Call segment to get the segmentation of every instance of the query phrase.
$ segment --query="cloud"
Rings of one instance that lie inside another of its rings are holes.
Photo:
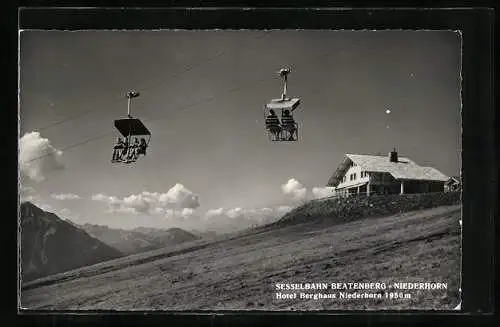
[[[154,204],[151,203],[155,201],[147,194],[140,194],[136,195],[131,195],[127,197],[125,197],[122,201],[122,207],[126,210],[131,210],[138,213],[149,213],[152,208]]]
[[[182,211],[182,215],[185,216],[189,216],[194,214],[195,210],[190,208],[183,208]]]
[[[52,206],[48,204],[36,204],[39,208],[45,211],[50,211],[52,210]]]
[[[333,196],[335,195],[335,187],[313,187],[311,191],[310,191],[305,187],[296,179],[292,178],[293,179],[289,179],[287,183],[282,185],[281,187],[284,194],[290,196],[293,200],[302,202],[314,199],[318,199]]]
[[[275,209],[276,211],[279,215],[283,215],[293,210],[293,207],[291,206],[283,205],[281,206],[280,206]]]
[[[94,201],[107,201],[110,197],[107,196],[99,193],[100,194],[92,195],[91,199]]]
[[[40,197],[39,196],[35,190],[34,188],[27,186],[20,185],[19,191],[20,199],[21,202],[29,201],[31,202],[36,200]]]
[[[26,202],[30,202],[35,205],[41,209],[45,211],[49,211],[52,210],[52,206],[46,203],[46,202],[40,194],[32,187],[21,185],[20,186],[19,191],[20,203]]]
[[[181,184],[177,184],[165,193],[151,192],[145,191],[141,193],[130,195],[121,199],[113,196],[109,196],[102,194],[97,194],[92,196],[92,200],[104,202],[108,204],[109,208],[108,213],[115,213],[143,214],[154,215],[163,215],[167,217],[177,216],[184,217],[188,217],[193,215],[195,209],[200,206],[199,197],[191,191]]]
[[[302,186],[302,184],[295,179],[291,178],[293,179],[289,179],[287,183],[281,186],[283,193],[287,195],[291,195],[295,200],[304,200],[307,194],[307,190],[306,188]]]
[[[154,215],[164,215],[166,214],[166,210],[164,208],[160,207],[157,207],[153,209],[151,213]]]
[[[60,201],[67,200],[77,200],[82,198],[79,195],[71,193],[66,193],[68,194],[51,194],[51,197],[57,200],[62,200]]]
[[[57,210],[56,214],[61,218],[65,220],[66,220],[75,221],[73,222],[79,221],[81,217],[80,215],[73,212],[69,209],[67,208],[63,208],[59,210]]]
[[[281,206],[274,209],[268,208],[256,208],[250,209],[237,207],[224,209],[225,208],[212,209],[207,211],[204,216],[204,221],[215,224],[233,224],[241,223],[242,228],[248,225],[267,223],[275,220],[281,217],[283,214],[285,207],[291,210],[291,207],[285,206]]]
[[[223,208],[220,208],[216,209],[211,209],[206,212],[205,217],[208,219],[214,216],[221,215],[223,214],[224,210]]]
[[[168,221],[172,224],[187,222],[194,222],[198,221],[200,217],[196,213],[196,209],[186,208],[179,208],[173,209],[167,208],[167,209],[160,207],[156,207],[150,211],[150,214],[153,215],[162,217]]]
[[[198,195],[195,194],[183,185],[178,183],[170,189],[167,193],[161,194],[159,200],[166,205],[172,204],[176,205],[180,208],[187,208],[194,209],[200,206],[199,199]]]
[[[107,196],[103,194],[96,194],[90,198],[94,201],[98,201],[107,203],[109,207],[109,213],[113,213],[119,210],[123,201],[120,200],[116,197],[111,196]]]
[[[313,197],[317,199],[322,198],[329,197],[335,195],[335,188],[333,187],[315,187],[312,189]]]
[[[243,216],[246,212],[242,210],[242,209],[238,207],[239,208],[235,208],[227,210],[225,214],[230,218],[234,219],[235,218],[239,218]]]
[[[208,210],[196,223],[193,229],[200,230],[213,231],[219,233],[227,233],[272,223],[278,220],[287,212],[293,208],[292,206],[287,206],[283,205],[272,208],[265,207],[263,208],[243,208],[239,207],[233,208],[220,208]]]
[[[19,162],[21,175],[37,182],[45,181],[45,174],[51,171],[64,169],[64,166],[60,160],[62,156],[62,151],[55,149],[47,138],[42,138],[39,132],[33,132],[27,133],[19,139]]]
[[[58,212],[62,215],[67,215],[71,214],[71,211],[69,209],[65,208],[62,209]]]

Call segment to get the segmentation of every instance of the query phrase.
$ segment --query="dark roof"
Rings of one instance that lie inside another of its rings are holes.
[[[114,120],[114,125],[123,136],[126,137],[130,135],[132,136],[143,135],[150,135],[149,131],[139,119],[131,118],[126,118],[124,119]]]

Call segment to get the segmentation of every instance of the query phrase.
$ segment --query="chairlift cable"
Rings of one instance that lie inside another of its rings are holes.
[[[193,107],[203,103],[215,100],[222,95],[240,90],[250,86],[264,81],[273,79],[267,75],[246,85],[238,86],[225,90],[218,94],[210,96],[202,100],[199,100],[190,104],[177,108],[176,112],[178,113],[183,110]],[[331,54],[332,51],[327,51],[316,57],[312,59],[294,63],[289,66],[292,67],[297,67],[297,65],[301,65],[310,61],[316,61],[317,59],[325,56]],[[167,118],[158,118],[144,121],[146,122],[161,121]]]
[[[64,147],[60,149],[56,149],[54,150],[37,157],[31,159],[27,161],[28,163],[45,157],[51,155],[60,151],[65,151],[69,149],[74,148],[78,146],[83,145],[92,141],[96,140],[113,135],[115,133],[113,132],[109,132],[95,137],[89,138],[83,141]]]
[[[65,123],[79,118],[85,116],[98,110],[107,110],[109,109],[104,109],[98,108],[100,109],[90,109],[76,114],[60,120],[49,124],[38,129],[38,131],[42,131],[51,128],[55,126],[60,125]],[[118,98],[116,98],[109,102],[104,104],[108,108],[112,108],[109,105],[113,104],[119,101],[123,101],[122,97]]]
[[[42,131],[53,127],[82,117],[99,110],[103,111],[110,110],[116,110],[118,108],[109,106],[123,100],[123,97],[113,99],[109,102],[105,103],[105,108],[100,107],[96,109],[91,109],[49,124],[38,129],[40,131]],[[223,54],[220,52],[215,55],[210,57],[203,61],[196,64],[192,64],[187,66],[182,70],[171,74],[156,84],[152,84],[139,90],[142,92],[149,90],[151,87],[159,85],[165,82],[166,80],[179,77],[188,72],[196,67],[200,66],[204,63],[214,60]]]
[[[192,64],[188,65],[180,71],[172,73],[165,78],[159,81],[158,83],[152,84],[141,89],[138,91],[143,92],[148,90],[155,86],[161,85],[163,83],[167,80],[173,78],[177,78],[202,65],[210,62],[215,60],[226,53],[222,51],[199,62]],[[42,131],[53,127],[79,118],[99,110],[113,110],[111,109],[105,109],[100,108],[96,109],[91,109],[49,124],[38,129],[38,131]],[[273,31],[269,30],[265,30],[263,34],[254,39],[261,39],[269,35]],[[118,98],[115,98],[106,104],[110,105],[120,101],[124,101],[122,97]],[[117,109],[112,107],[107,107],[110,108]]]
[[[109,132],[96,137],[90,138],[81,142],[53,151],[32,159],[31,159],[26,162],[31,162],[43,158],[59,151],[64,151],[90,142],[96,140],[115,134],[114,130],[113,132]],[[193,103],[177,108],[175,112],[179,112],[190,107],[194,107],[206,102],[212,101],[221,95],[225,93],[230,93],[248,86],[250,85],[247,85],[243,87],[238,87],[232,88],[221,93],[210,97],[206,99],[197,101]],[[159,119],[145,120],[143,122],[147,122],[160,121],[166,118],[157,118]],[[267,77],[261,78],[253,83],[258,83],[271,78]],[[322,57],[330,53],[331,51],[324,53],[321,55],[310,60],[315,61],[318,57]],[[296,67],[297,64],[302,64],[305,62],[301,62],[290,65]]]
[[[166,78],[155,84],[152,84],[139,90],[142,92],[146,91],[155,86],[161,85],[163,83],[167,80],[172,78],[176,78],[181,76],[187,73],[193,69],[216,59],[224,54],[224,52],[218,52],[217,54],[206,59],[200,62],[186,66],[183,70],[171,74]],[[101,107],[97,109],[91,109],[63,119],[49,124],[38,129],[40,131],[48,129],[82,117],[99,110],[103,111],[117,109],[114,107],[107,106],[108,109],[102,109]],[[123,101],[123,97],[119,97],[107,102],[107,105],[111,105],[119,101]]]

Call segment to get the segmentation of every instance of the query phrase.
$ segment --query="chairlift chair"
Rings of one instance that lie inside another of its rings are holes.
[[[279,70],[279,75],[284,81],[282,97],[279,99],[274,99],[265,105],[266,119],[271,116],[266,115],[281,109],[281,116],[282,120],[279,125],[266,123],[266,130],[270,141],[275,142],[290,142],[297,141],[299,136],[299,125],[293,118],[293,111],[298,108],[301,102],[299,98],[291,98],[286,96],[287,88],[287,77],[290,72],[290,70],[286,68]],[[283,120],[289,121],[283,124]],[[288,117],[284,114],[288,112]]]
[[[127,118],[120,119],[114,120],[114,126],[127,142],[128,146],[126,151],[121,151],[120,155],[116,155],[114,151],[112,162],[131,163],[135,162],[140,154],[146,155],[146,149],[148,148],[151,138],[151,134],[147,127],[142,123],[140,119],[132,117],[130,113],[130,105],[131,99],[139,96],[139,92],[129,91],[126,95],[128,99],[128,109]],[[132,137],[137,138],[142,138],[146,141],[146,145],[142,153],[136,153],[139,155],[136,156],[130,153],[130,149],[132,144]]]

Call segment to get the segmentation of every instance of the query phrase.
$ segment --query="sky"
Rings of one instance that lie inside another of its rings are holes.
[[[118,228],[183,226],[201,228],[210,221],[235,224],[245,217],[259,217],[263,211],[271,215],[279,215],[305,200],[328,193],[324,187],[345,153],[386,154],[393,148],[421,165],[432,166],[449,176],[459,174],[461,163],[461,107],[460,82],[461,39],[459,33],[451,31],[221,31],[166,31],[22,31],[20,35],[20,143],[21,197],[76,222],[106,225]],[[112,122],[127,115],[125,92],[129,89],[140,92],[140,96],[132,101],[132,115],[142,120],[153,134],[148,153],[133,165],[111,164],[112,147],[118,135]],[[283,67],[290,67],[288,95],[301,98],[301,105],[293,114],[299,125],[299,142],[269,143],[264,127],[264,104],[281,96],[282,82],[277,73]]]

